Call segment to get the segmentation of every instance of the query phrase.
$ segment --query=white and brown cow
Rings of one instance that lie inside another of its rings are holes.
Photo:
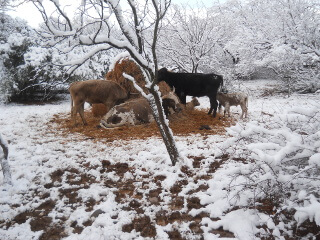
[[[146,98],[141,97],[137,99],[133,99],[119,105],[115,106],[102,118],[100,122],[100,126],[104,128],[112,128],[131,125],[139,125],[153,122],[154,120],[152,112],[149,103]],[[181,111],[180,103],[175,100],[170,94],[170,93],[162,98],[162,103],[164,111],[167,116],[173,113],[173,112],[177,112]]]

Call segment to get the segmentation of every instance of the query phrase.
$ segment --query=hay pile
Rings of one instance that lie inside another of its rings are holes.
[[[142,88],[145,93],[149,93],[148,92],[145,86],[145,80],[142,72],[139,67],[134,61],[127,59],[121,59],[115,64],[114,68],[107,73],[105,77],[108,81],[109,80],[116,82],[121,86],[127,91],[127,94],[134,94],[137,96],[141,96],[139,92],[134,87],[132,82],[123,77],[123,73],[126,73],[134,78],[137,84],[138,85]]]
[[[126,58],[121,60],[117,62],[112,70],[108,72],[105,76],[107,80],[115,81],[116,82],[126,90],[128,94],[133,94],[141,98],[141,94],[136,90],[131,81],[130,81],[123,77],[123,73],[126,73],[131,76],[136,80],[137,85],[138,85],[142,88],[145,93],[149,93],[146,87],[145,86],[145,80],[142,72],[139,66],[133,61]],[[158,85],[162,96],[167,95],[171,90],[169,86],[164,82],[160,82]]]

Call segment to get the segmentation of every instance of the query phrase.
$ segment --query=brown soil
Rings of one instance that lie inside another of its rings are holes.
[[[51,121],[58,124],[57,128],[66,134],[71,133],[81,133],[91,139],[95,139],[99,140],[104,139],[109,142],[116,140],[144,139],[155,136],[160,137],[158,127],[155,122],[149,124],[134,126],[127,126],[111,129],[104,129],[99,126],[100,121],[100,117],[94,117],[90,111],[85,111],[85,117],[88,123],[86,126],[82,125],[81,119],[77,115],[77,125],[74,126],[69,114],[56,114]],[[221,135],[225,134],[225,128],[230,126],[234,123],[234,119],[221,117],[218,113],[216,118],[213,118],[212,115],[208,115],[206,111],[194,110],[190,110],[170,117],[170,126],[175,136],[187,136],[191,134],[201,134],[202,136],[211,135]]]

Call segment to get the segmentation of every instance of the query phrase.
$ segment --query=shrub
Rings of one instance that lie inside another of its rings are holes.
[[[240,203],[246,201],[250,208],[254,208],[269,215],[275,224],[274,228],[283,233],[282,236],[297,237],[302,229],[301,225],[308,221],[314,223],[313,228],[320,230],[319,210],[320,202],[320,181],[319,177],[320,169],[320,156],[319,152],[320,148],[320,121],[319,123],[320,111],[315,105],[308,108],[295,108],[283,114],[279,115],[273,119],[273,123],[255,122],[249,122],[244,126],[238,125],[234,127],[230,128],[229,132],[234,136],[227,144],[226,151],[236,159],[245,159],[245,164],[240,164],[238,171],[233,172],[232,179],[229,190],[232,199],[237,199]],[[274,234],[268,231],[263,234]]]

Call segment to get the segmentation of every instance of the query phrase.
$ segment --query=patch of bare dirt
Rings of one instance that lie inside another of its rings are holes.
[[[48,214],[53,210],[55,206],[55,202],[51,200],[47,200],[38,207],[31,211],[23,212],[19,214],[10,222],[6,224],[6,227],[9,227],[14,224],[21,224],[25,222],[30,219],[30,226],[32,231],[43,231],[43,233],[40,237],[39,240],[54,239],[60,239],[67,236],[64,230],[64,226],[63,222],[67,219],[60,219],[57,223],[53,224],[51,217],[48,217]]]

